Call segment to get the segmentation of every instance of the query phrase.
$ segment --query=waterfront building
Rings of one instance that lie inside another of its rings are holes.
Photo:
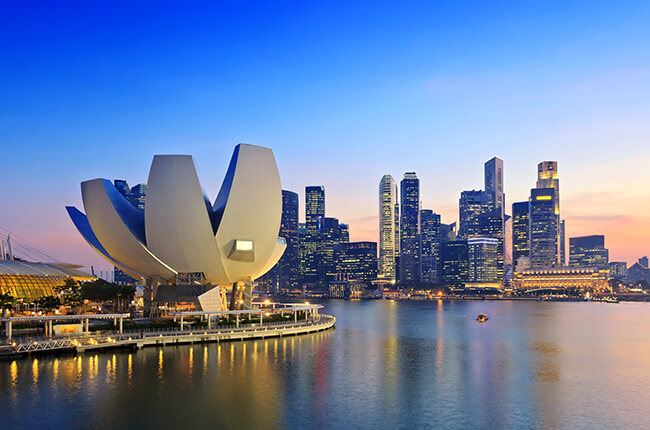
[[[449,241],[442,242],[441,249],[442,283],[446,285],[461,287],[468,281],[468,245],[466,240]]]
[[[399,279],[402,284],[410,284],[420,282],[421,278],[420,251],[420,187],[419,180],[414,171],[405,173],[400,185],[400,196],[401,200],[400,207],[401,212],[400,217],[400,274]]]
[[[530,258],[530,263],[532,268],[541,268],[555,266],[559,264],[558,239],[558,218],[555,211],[556,204],[555,200],[557,195],[555,189],[551,188],[536,188],[531,190],[529,224],[530,222],[530,248],[529,252]]]
[[[303,245],[304,249],[303,283],[315,284],[319,282],[319,265],[321,236],[320,235],[320,224],[325,216],[325,191],[323,186],[307,186],[305,190],[305,220],[306,234]]]
[[[81,266],[66,264],[59,265],[12,260],[0,260],[0,294],[10,294],[15,300],[30,303],[43,296],[57,296],[56,287],[63,286],[68,278],[78,282],[94,281],[96,277],[82,271],[78,270]]]
[[[603,235],[592,235],[586,236],[570,238],[570,247],[569,266],[574,267],[590,267],[609,268],[609,256],[608,251],[605,247]]]
[[[438,282],[439,276],[439,271],[438,267],[440,256],[440,215],[435,213],[431,210],[427,209],[422,209],[420,213],[421,233],[421,282],[434,283]]]
[[[468,263],[468,274],[467,281],[473,283],[495,283],[500,282],[498,268],[499,239],[488,237],[478,237],[476,238],[467,239]]]
[[[630,283],[644,282],[648,285],[650,285],[650,268],[648,268],[648,261],[647,257],[642,257],[635,263],[627,269],[627,275],[626,280]]]
[[[609,270],[605,269],[589,267],[548,267],[546,268],[532,268],[521,271],[515,273],[513,281],[513,287],[522,290],[549,289],[559,289],[574,288],[584,291],[603,292],[608,291],[609,287],[608,281],[609,277]]]
[[[610,278],[619,279],[617,280],[625,281],[627,277],[627,262],[610,262],[609,264]]]
[[[215,286],[232,285],[230,309],[251,306],[253,281],[268,272],[281,257],[286,247],[286,241],[278,236],[282,215],[282,197],[279,172],[271,149],[239,143],[235,148],[222,186],[213,205],[206,205],[206,199],[198,179],[192,157],[187,155],[155,155],[147,181],[147,193],[144,211],[134,207],[109,180],[101,179],[86,180],[81,185],[85,214],[73,207],[66,208],[71,219],[88,244],[107,260],[131,276],[145,281],[144,302],[145,311],[150,311],[152,303],[163,301],[172,302],[169,292],[174,292],[179,279],[199,279],[208,290],[196,296],[198,305],[205,310],[222,310],[225,306],[225,290]],[[157,299],[157,294],[165,294],[165,300]]]
[[[557,218],[555,222],[555,231],[557,236],[556,243],[556,248],[557,256],[555,264],[564,265],[566,261],[565,244],[565,222],[561,220],[560,211],[560,194],[558,170],[558,165],[557,161],[543,161],[538,164],[538,171],[536,188],[541,189],[554,189],[554,211]]]
[[[336,273],[336,267],[334,253],[335,246],[341,243],[340,226],[338,218],[324,217],[319,225],[320,241],[318,248],[318,255],[319,275],[318,280],[323,286],[327,286],[329,282],[335,279]]]
[[[276,294],[282,291],[298,288],[299,284],[299,240],[298,231],[299,201],[298,194],[294,192],[286,190],[282,190],[282,215],[279,235],[285,239],[286,243],[286,249],[276,266],[278,274],[277,284],[274,289]]]
[[[516,268],[520,257],[529,257],[530,247],[530,241],[529,237],[530,229],[529,221],[530,201],[525,201],[523,202],[517,202],[512,204],[512,263],[514,268]]]
[[[377,242],[350,242],[348,243],[341,243],[334,246],[335,252],[337,279],[353,280],[362,282],[369,285],[371,281],[377,277]]]
[[[379,186],[379,260],[378,277],[392,281],[397,280],[397,270],[396,259],[398,254],[399,234],[398,213],[398,199],[397,184],[391,175],[384,175],[381,180]]]

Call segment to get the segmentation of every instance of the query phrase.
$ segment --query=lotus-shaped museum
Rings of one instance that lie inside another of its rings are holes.
[[[148,178],[144,210],[134,207],[107,179],[94,179],[80,183],[85,214],[74,207],[66,207],[70,217],[81,234],[94,249],[111,263],[133,277],[145,281],[150,300],[154,298],[159,286],[180,286],[179,279],[201,279],[200,284],[225,287],[251,282],[271,269],[280,258],[286,246],[284,239],[278,237],[282,212],[281,183],[274,155],[270,149],[246,144],[236,146],[220,190],[213,204],[201,188],[191,155],[155,155]],[[223,294],[219,305],[223,307]]]

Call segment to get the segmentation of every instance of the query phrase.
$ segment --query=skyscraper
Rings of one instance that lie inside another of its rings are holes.
[[[497,157],[494,157],[484,164],[485,185],[485,191],[491,194],[494,204],[495,209],[499,210],[502,216],[504,215],[505,207],[504,180],[503,160]]]
[[[324,217],[320,225],[320,242],[318,248],[318,253],[319,281],[325,286],[331,281],[335,280],[336,272],[336,267],[334,253],[335,246],[341,243],[340,225],[338,218]]]
[[[530,207],[530,253],[531,267],[535,268],[557,266],[559,261],[558,242],[559,219],[556,213],[556,198],[557,194],[554,188],[536,188],[531,190]]]
[[[377,277],[377,242],[350,242],[348,243],[342,243],[335,246],[337,279],[356,280],[369,284],[371,280]]]
[[[456,240],[454,241],[446,241],[441,244],[441,255],[442,277],[442,282],[446,285],[461,287],[468,281],[468,245],[466,240]]]
[[[467,239],[468,261],[468,282],[491,283],[499,282],[498,265],[499,240],[495,238],[481,237]]]
[[[319,245],[321,240],[320,233],[320,225],[325,215],[325,192],[323,186],[307,186],[305,196],[305,222],[306,232],[305,239],[302,245],[304,248],[303,254],[304,258],[303,267],[303,282],[315,284],[319,281]]]
[[[529,237],[530,229],[529,220],[530,202],[528,201],[513,203],[512,208],[512,260],[515,271],[520,257],[529,257],[530,247],[530,241]]]
[[[287,244],[284,252],[277,265],[278,273],[278,282],[275,293],[278,293],[283,290],[290,290],[299,287],[299,248],[298,225],[299,201],[297,193],[286,190],[282,190],[282,215],[279,236],[284,238]]]
[[[494,208],[494,203],[492,194],[481,190],[472,190],[470,191],[462,191],[459,203],[459,229],[458,236],[463,239],[485,235],[482,229],[482,218],[492,212]]]
[[[609,256],[608,251],[605,247],[604,235],[593,235],[570,238],[570,251],[569,266],[576,267],[584,267],[605,268],[609,268]]]
[[[400,185],[401,208],[400,227],[400,282],[406,284],[411,284],[419,282],[421,278],[420,273],[420,207],[419,180],[414,171],[405,173]]]
[[[433,213],[433,211],[428,209],[422,209],[420,213],[421,233],[421,278],[422,282],[435,283],[439,281],[439,271],[438,267],[440,254],[440,215]]]
[[[392,281],[397,280],[397,270],[396,261],[399,236],[398,224],[397,219],[398,202],[397,185],[391,175],[384,175],[381,180],[379,186],[379,258],[378,277]]]
[[[128,199],[136,208],[144,210],[145,206],[145,201],[147,188],[147,184],[137,184],[130,189],[129,197]]]
[[[115,187],[120,193],[120,194],[132,204],[139,209],[144,209],[144,205],[139,207],[136,201],[135,205],[132,199],[132,191],[126,180],[117,179],[113,181]],[[119,285],[134,285],[139,282],[117,267],[114,267],[113,282]],[[146,196],[146,185],[143,189],[141,184],[135,187],[139,187],[139,191],[144,192],[140,197],[143,203]]]
[[[555,203],[554,210],[557,217],[556,226],[556,231],[557,237],[556,241],[557,247],[557,260],[556,264],[564,265],[566,261],[565,256],[565,242],[564,238],[565,234],[565,224],[560,215],[560,195],[558,171],[558,165],[556,161],[543,161],[538,164],[538,174],[536,188],[540,189],[545,188],[553,189],[555,193],[554,201]]]

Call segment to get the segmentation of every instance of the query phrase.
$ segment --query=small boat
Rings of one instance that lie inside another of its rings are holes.
[[[480,322],[487,322],[488,320],[488,316],[485,314],[479,314],[477,318],[477,321]]]

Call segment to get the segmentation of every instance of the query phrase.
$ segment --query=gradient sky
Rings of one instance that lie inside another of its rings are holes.
[[[321,2],[110,2],[21,2],[4,5],[0,18],[0,224],[59,259],[105,270],[110,266],[85,244],[67,217],[64,205],[81,205],[79,182],[96,177],[125,178],[132,185],[146,180],[154,153],[192,153],[206,194],[215,198],[234,146],[240,141],[274,148],[284,188],[300,192],[302,215],[305,185],[325,185],[327,214],[351,225],[351,240],[377,240],[377,187],[382,174],[392,174],[398,182],[405,171],[416,171],[421,180],[422,206],[442,214],[444,223],[457,220],[459,192],[483,187],[483,162],[496,155],[504,159],[507,205],[526,199],[535,183],[537,162],[546,159],[559,161],[562,215],[567,219],[567,236],[605,233],[611,259],[632,262],[650,250],[650,2],[339,2],[326,5]]]

